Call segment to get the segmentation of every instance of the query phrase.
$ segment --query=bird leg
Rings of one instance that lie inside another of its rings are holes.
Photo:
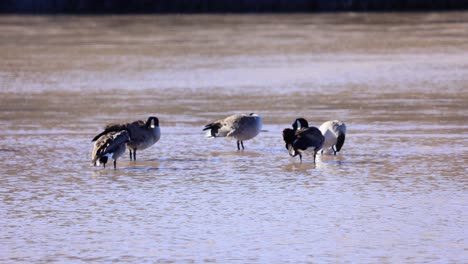
[[[302,154],[299,153],[300,161],[301,163],[302,161]]]
[[[238,139],[237,144],[238,152],[240,149],[240,141]]]
[[[244,149],[243,141],[240,141],[242,148],[243,151]]]
[[[133,151],[133,155],[132,155],[132,151],[133,150],[129,149],[130,155],[130,159],[132,162],[132,158],[133,156],[133,160],[136,160],[136,150]]]
[[[116,169],[116,161],[115,159],[113,163],[114,165],[114,169]]]

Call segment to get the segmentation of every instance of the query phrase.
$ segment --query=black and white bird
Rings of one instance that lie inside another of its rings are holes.
[[[151,115],[146,121],[138,120],[130,123],[116,124],[110,124],[106,126],[104,131],[93,138],[92,141],[96,141],[99,137],[110,132],[119,132],[125,130],[129,131],[131,135],[131,139],[127,142],[126,146],[129,148],[130,156],[130,160],[136,160],[136,154],[137,150],[143,150],[155,144],[160,138],[161,134],[159,124],[159,119]]]
[[[283,130],[283,139],[285,143],[285,146],[289,153],[291,157],[299,156],[302,162],[302,154],[307,151],[313,153],[314,164],[316,160],[316,154],[322,147],[325,139],[319,129],[315,127],[309,127],[307,121],[302,118],[298,118],[293,124],[293,129],[287,128]]]
[[[126,148],[125,144],[130,141],[130,133],[126,130],[122,130],[117,132],[112,131],[104,134],[100,136],[95,142],[92,154],[92,163],[94,166],[98,165],[103,164],[104,168],[109,159],[113,159],[114,169],[116,169],[116,163],[118,158],[125,152]]]
[[[340,151],[345,141],[346,130],[346,126],[343,122],[336,120],[333,120],[323,123],[319,128],[325,139],[325,141],[321,153],[329,154],[333,153],[335,155]]]
[[[252,113],[247,115],[245,114],[240,114],[232,115],[223,119],[218,120],[205,126],[203,130],[204,131],[208,130],[206,135],[209,137],[224,137],[233,138],[237,140],[237,147],[239,151],[241,147],[244,149],[243,141],[251,139],[258,135],[262,127],[262,118],[256,114]]]

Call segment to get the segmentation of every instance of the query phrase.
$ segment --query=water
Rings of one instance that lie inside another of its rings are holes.
[[[2,128],[0,136],[0,263],[88,262],[103,263],[118,261],[134,263],[178,262],[249,263],[361,263],[430,262],[459,263],[468,262],[466,224],[467,214],[468,106],[468,13],[360,14],[207,16],[41,17],[0,16],[0,123]],[[150,114],[160,117],[162,139],[152,148],[139,152],[137,162],[130,162],[127,153],[118,160],[117,169],[90,167],[91,139],[108,122],[146,119]],[[341,119],[348,125],[347,140],[340,155],[319,157],[314,165],[311,156],[305,156],[303,162],[289,157],[281,138],[281,131],[301,115],[317,126],[326,120]],[[265,132],[245,143],[246,151],[236,151],[235,141],[205,138],[201,130],[205,124],[230,114],[255,112],[263,116]]]

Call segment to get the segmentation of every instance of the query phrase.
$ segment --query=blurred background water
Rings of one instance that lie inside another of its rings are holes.
[[[448,13],[268,15],[66,16],[0,16],[0,176],[0,263],[88,262],[212,262],[217,263],[392,262],[467,262],[466,223],[467,216],[468,100],[468,15],[465,11]],[[127,152],[118,161],[116,170],[90,166],[91,138],[110,122],[145,119],[150,115],[159,116],[162,133],[161,140],[151,148],[140,152],[136,162],[129,161]],[[316,165],[308,155],[302,163],[288,156],[280,132],[298,117],[305,117],[315,127],[328,120],[340,119],[348,125],[347,141],[339,155],[318,157]],[[263,115],[265,132],[245,143],[246,151],[237,151],[235,141],[205,138],[201,130],[205,124],[231,114],[252,112]]]

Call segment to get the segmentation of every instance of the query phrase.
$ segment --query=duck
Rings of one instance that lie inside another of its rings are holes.
[[[120,124],[110,124],[106,126],[104,131],[94,137],[91,141],[96,141],[99,137],[110,132],[116,132],[126,130],[130,132],[132,136],[130,140],[126,144],[129,150],[130,154],[130,160],[136,161],[136,154],[137,150],[143,150],[148,148],[158,142],[161,136],[161,133],[159,125],[159,119],[154,116],[150,116],[146,121],[138,120],[133,122]]]
[[[285,147],[288,151],[290,156],[293,157],[299,155],[300,160],[302,163],[302,154],[307,151],[313,152],[313,158],[314,164],[316,161],[316,156],[318,151],[322,149],[325,139],[319,129],[313,126],[309,127],[308,122],[302,118],[297,120],[293,123],[293,129],[289,128],[285,128],[282,133],[284,142],[285,142]],[[295,124],[298,126],[294,126]],[[307,126],[303,125],[307,124]]]
[[[338,120],[331,120],[323,123],[319,128],[325,139],[325,141],[321,153],[329,154],[333,153],[335,155],[341,150],[343,146],[345,141],[346,131],[346,127],[345,123]]]
[[[203,128],[203,131],[207,131],[206,136],[214,138],[219,137],[225,137],[232,138],[237,140],[237,147],[238,151],[245,149],[243,141],[250,140],[258,135],[262,127],[262,117],[254,113],[248,114],[235,114],[208,124]]]
[[[117,131],[118,132],[113,131],[103,134],[95,141],[94,147],[92,153],[92,165],[99,166],[102,162],[104,169],[109,158],[113,160],[114,170],[116,167],[117,159],[124,153],[126,149],[126,145],[130,140],[130,134],[127,130]]]

